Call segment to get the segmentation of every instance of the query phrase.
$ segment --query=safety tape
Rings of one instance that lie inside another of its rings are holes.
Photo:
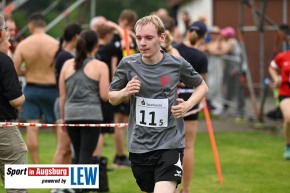
[[[71,127],[123,127],[128,126],[128,123],[113,123],[95,124],[55,124],[37,123],[26,123],[8,122],[0,122],[0,127],[7,126],[17,126],[21,127],[25,126],[40,127],[54,127],[58,126],[65,127],[63,126],[68,127],[66,126]]]
[[[177,91],[178,94],[185,93],[193,93],[194,91],[194,89],[184,88],[179,88]]]
[[[112,123],[94,124],[60,124],[54,123],[56,124],[38,123],[26,123],[8,122],[0,122],[0,127],[14,126],[25,127],[29,126],[34,127],[73,127],[123,127],[128,126],[128,123]],[[206,105],[207,104],[203,102],[199,104],[198,108],[187,112],[183,117],[187,117],[187,116],[195,114],[202,110]]]

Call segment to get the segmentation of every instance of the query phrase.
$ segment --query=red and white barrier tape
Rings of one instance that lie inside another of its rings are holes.
[[[194,91],[194,89],[186,88],[178,88],[177,92],[178,94],[187,93],[193,93]]]
[[[8,122],[0,122],[0,127],[7,126],[14,126],[25,127],[29,126],[34,127],[57,127],[55,126],[65,127],[69,126],[70,127],[123,127],[128,126],[128,123],[112,123],[94,124],[55,124],[37,123],[26,123]],[[189,111],[182,117],[186,117],[190,115],[195,114],[202,110],[206,105],[207,104],[203,102],[201,103],[200,103],[198,108],[191,111]]]
[[[62,126],[79,127],[123,127],[128,126],[128,123],[113,123],[95,124],[54,124],[36,123],[26,123],[8,122],[0,122],[0,127],[3,126],[18,126],[20,127],[24,126],[41,127],[51,127]]]

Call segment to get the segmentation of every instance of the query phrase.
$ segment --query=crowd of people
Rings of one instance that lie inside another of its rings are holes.
[[[189,193],[194,163],[194,146],[198,124],[198,111],[201,99],[206,97],[208,106],[213,114],[223,114],[233,107],[235,116],[243,116],[245,103],[244,94],[244,83],[241,77],[246,69],[235,29],[231,27],[208,26],[204,17],[191,22],[187,12],[182,12],[182,18],[187,30],[180,33],[175,19],[171,17],[165,9],[160,9],[150,15],[139,19],[135,11],[126,9],[121,12],[117,22],[110,21],[103,16],[97,16],[91,19],[89,30],[76,23],[70,23],[65,26],[59,41],[45,32],[46,23],[43,14],[35,13],[30,16],[28,24],[31,35],[19,42],[15,35],[17,29],[12,17],[0,17],[0,47],[1,65],[0,72],[1,88],[0,97],[1,105],[0,122],[11,122],[20,118],[29,123],[38,123],[42,121],[49,123],[85,123],[89,124],[104,123],[128,123],[128,127],[113,128],[109,127],[55,127],[57,144],[52,164],[85,164],[98,163],[102,167],[106,167],[107,159],[103,155],[104,136],[113,134],[115,155],[113,162],[114,167],[131,167],[133,174],[140,189],[145,192],[154,192]],[[27,163],[26,157],[27,149],[33,164],[39,164],[39,144],[38,139],[39,127],[30,126],[26,127],[26,145],[23,141],[17,128],[3,127],[0,133],[1,139],[13,132],[13,138],[19,138],[17,148],[10,147],[9,152],[0,153],[1,176],[4,181],[3,168],[6,163]],[[273,61],[269,70],[276,85],[280,85],[280,104],[284,119],[286,142],[285,159],[290,159],[290,115],[287,109],[290,97],[289,84],[289,65],[284,64],[289,60],[289,54],[279,55]],[[105,192],[109,190],[105,168],[100,179],[100,188],[96,191]],[[16,151],[17,156],[5,163],[1,157]],[[16,81],[17,76],[25,76],[25,86],[22,91],[19,81]],[[276,72],[279,67],[283,73],[281,79]],[[16,113],[23,103],[21,117]],[[78,189],[70,191],[79,192],[86,191]],[[4,148],[5,144],[0,143],[0,149]],[[60,191],[53,188],[52,193]],[[175,188],[182,182],[182,187]],[[20,190],[17,192],[25,192],[28,190]],[[11,193],[15,190],[6,190]]]

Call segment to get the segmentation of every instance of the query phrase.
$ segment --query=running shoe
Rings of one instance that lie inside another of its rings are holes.
[[[129,167],[131,166],[131,162],[130,161],[127,157],[128,156],[123,155],[125,156],[115,156],[113,163],[113,166],[116,167]]]
[[[289,160],[290,160],[290,148],[288,148],[290,147],[286,148],[283,154],[284,159]]]

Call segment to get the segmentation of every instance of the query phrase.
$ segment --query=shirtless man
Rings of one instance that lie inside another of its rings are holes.
[[[19,43],[17,47],[13,58],[18,75],[24,75],[27,83],[24,92],[26,99],[24,106],[23,118],[28,122],[40,122],[44,115],[46,122],[51,123],[55,121],[53,110],[54,103],[58,94],[56,86],[56,80],[53,63],[54,56],[58,48],[58,41],[45,33],[45,28],[46,24],[43,16],[38,13],[33,13],[29,19],[29,29],[32,34]],[[29,126],[27,129],[27,134],[26,141],[31,158],[33,164],[39,164],[38,142],[38,136],[39,128]],[[21,69],[21,63],[25,63],[25,71]]]

